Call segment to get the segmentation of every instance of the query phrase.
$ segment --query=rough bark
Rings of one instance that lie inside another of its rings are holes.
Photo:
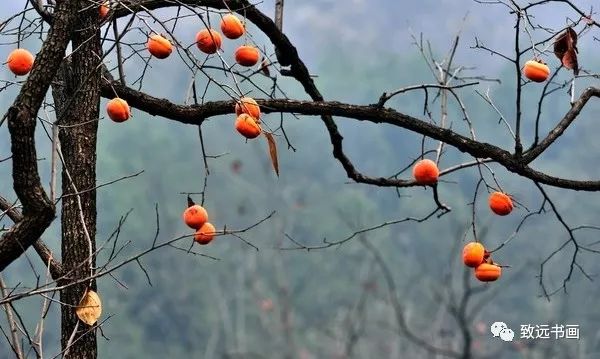
[[[95,7],[90,7],[87,1],[80,0],[77,5],[79,9],[90,9],[79,13],[72,37],[73,54],[70,61],[65,61],[58,74],[57,83],[52,90],[58,111],[58,122],[62,125],[59,136],[63,158],[62,181],[63,195],[86,191],[77,195],[63,197],[61,222],[62,228],[62,259],[63,269],[66,274],[64,281],[70,281],[88,277],[91,273],[90,265],[95,266],[94,257],[90,258],[90,253],[95,253],[96,215],[96,192],[93,188],[96,184],[96,149],[100,96],[99,92],[101,47],[97,11]],[[77,305],[88,287],[95,289],[95,281],[86,282],[63,289],[60,296],[62,302],[66,304],[61,307],[61,340],[62,348],[66,353],[65,358],[97,358],[96,330],[81,322],[77,326],[78,320],[72,306]],[[75,328],[77,332],[73,335]]]
[[[0,244],[0,272],[17,258],[38,239],[54,219],[54,205],[50,200],[42,187],[37,166],[37,156],[34,138],[37,114],[53,78],[63,58],[69,39],[70,30],[75,17],[73,7],[75,0],[61,2],[57,5],[54,22],[46,40],[36,58],[33,68],[21,90],[7,114],[7,119],[11,142],[13,187],[23,207],[23,218],[1,237]]]
[[[32,245],[45,266],[48,266],[52,278],[56,280],[62,275],[62,266],[60,262],[56,260],[52,252],[40,238]],[[12,204],[2,196],[0,196],[0,211],[5,211],[8,217],[15,223],[20,222],[23,218],[23,216],[18,209],[14,208]]]

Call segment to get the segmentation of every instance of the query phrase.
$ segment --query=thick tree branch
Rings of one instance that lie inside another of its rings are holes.
[[[578,100],[573,103],[571,108],[559,122],[540,143],[526,152],[523,157],[527,164],[533,161],[540,155],[552,144],[556,141],[572,123],[576,119],[591,97],[600,97],[600,88],[594,87],[589,87],[583,92]]]
[[[62,266],[60,262],[56,260],[51,251],[46,245],[41,238],[33,243],[33,247],[45,266],[49,266],[51,277],[56,280],[62,276]],[[4,197],[0,196],[0,211],[6,212],[6,215],[15,223],[20,222],[23,218],[22,214],[8,201]]]
[[[13,187],[23,207],[23,219],[2,236],[0,243],[0,272],[4,269],[24,252],[31,245],[36,242],[55,217],[55,206],[49,199],[41,184],[37,166],[37,159],[34,135],[35,131],[37,113],[43,101],[51,82],[64,56],[65,50],[69,41],[73,22],[75,18],[76,10],[74,0],[65,0],[58,3],[53,23],[46,40],[36,58],[33,69],[15,101],[8,111],[7,118],[11,141]]]
[[[525,160],[517,158],[507,151],[491,144],[476,141],[456,133],[449,129],[445,129],[391,109],[368,105],[353,105],[333,101],[325,102],[301,101],[281,99],[256,99],[265,113],[273,112],[294,113],[306,115],[325,116],[338,116],[376,123],[383,123],[407,129],[419,134],[444,142],[463,152],[468,153],[476,158],[490,158],[510,171],[538,182],[552,186],[576,190],[595,191],[600,191],[600,181],[582,181],[565,179],[551,176],[528,167]],[[115,92],[132,106],[154,115],[158,115],[178,122],[197,125],[201,124],[206,118],[219,115],[234,113],[234,101],[222,101],[206,102],[201,105],[177,105],[165,99],[159,99],[129,88],[121,86],[118,82],[106,83],[102,84],[102,96],[112,98]],[[375,178],[356,173],[349,177],[361,183],[393,187],[403,187],[416,185],[413,181],[385,178]],[[332,138],[334,147],[341,148],[342,136]]]
[[[275,52],[278,62],[282,66],[290,66],[290,69],[285,71],[287,75],[294,77],[301,84],[308,95],[315,101],[324,101],[323,97],[317,88],[307,68],[300,58],[296,49],[287,37],[273,20],[261,12],[247,1],[243,0],[225,2],[218,0],[189,1],[183,0],[176,3],[193,6],[206,6],[218,9],[228,9],[239,12],[258,27],[271,41],[275,48]],[[348,177],[359,183],[386,186],[402,187],[416,185],[411,181],[394,179],[369,177],[358,171],[343,150],[343,138],[339,132],[331,114],[325,113],[317,113],[321,118],[328,132],[333,149],[333,155],[341,164],[346,172]],[[117,9],[114,16],[126,16],[133,11],[155,9],[174,5],[168,1],[149,0],[145,1],[138,0],[129,2],[122,8]]]
[[[527,160],[518,160],[506,151],[491,145],[475,142],[448,130],[437,127],[391,110],[383,110],[393,125],[399,126],[447,143],[478,158],[489,157],[503,165],[510,171],[548,185],[577,190],[600,191],[600,181],[580,181],[558,178],[530,169],[527,165],[555,140],[556,140],[580,112],[587,99],[582,95],[580,106],[575,104],[567,116],[557,126],[553,132],[526,156]],[[323,101],[323,97],[316,87],[306,67],[299,57],[296,49],[285,35],[280,31],[272,20],[245,0],[233,0],[226,3],[220,0],[183,0],[176,3],[194,6],[206,6],[218,9],[229,8],[242,14],[268,36],[275,47],[279,63],[284,66],[290,65],[289,74],[301,83],[309,96],[315,101]],[[349,105],[344,105],[345,110],[335,111],[329,106],[330,111],[291,109],[281,112],[294,112],[306,114],[320,115],[328,131],[333,148],[333,156],[341,163],[349,177],[357,182],[386,186],[407,186],[415,184],[409,181],[367,177],[358,171],[348,157],[344,154],[342,144],[343,139],[331,115],[342,116],[362,119],[377,123],[388,122],[384,119],[377,119],[378,111],[353,108]],[[115,12],[115,16],[125,16],[136,10],[150,10],[175,5],[171,2],[163,0],[129,1],[126,8],[120,8]],[[217,105],[195,119],[210,117],[209,112],[218,111]],[[264,106],[272,106],[270,102]]]
[[[282,32],[283,32],[283,16],[284,4],[284,0],[276,0],[275,5],[275,23],[277,28]]]

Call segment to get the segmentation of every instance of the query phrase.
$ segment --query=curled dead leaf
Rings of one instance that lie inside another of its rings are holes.
[[[574,51],[573,50],[569,50],[563,55],[562,59],[562,63],[565,68],[573,70],[575,75],[578,75],[578,70],[579,72],[577,57]]]
[[[269,152],[272,164],[277,176],[279,176],[279,171],[278,160],[277,149],[275,140],[274,136],[270,133],[265,131],[264,133],[268,143],[269,148]]]
[[[265,76],[269,77],[270,75],[270,71],[268,67],[268,63],[266,58],[264,58],[261,63],[261,67],[260,69]]]
[[[569,26],[563,33],[559,35],[554,44],[554,52],[555,56],[559,59],[565,68],[573,70],[575,75],[578,75],[579,70],[577,58],[577,51],[578,53],[577,44],[577,33]]]
[[[98,294],[92,290],[87,290],[77,307],[75,309],[76,314],[80,320],[90,326],[94,325],[100,317],[102,312],[102,307],[100,298]]]

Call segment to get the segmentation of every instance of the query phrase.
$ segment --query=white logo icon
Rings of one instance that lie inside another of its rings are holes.
[[[514,331],[508,328],[504,328],[500,333],[500,339],[506,342],[512,342],[515,334],[514,335]]]
[[[502,340],[506,342],[510,342],[513,341],[514,337],[514,331],[509,328],[508,327],[505,322],[495,322],[491,325],[490,329],[493,336],[494,337],[498,337]]]
[[[499,336],[501,331],[508,328],[505,322],[494,322],[491,326],[491,331],[494,337],[498,337]]]

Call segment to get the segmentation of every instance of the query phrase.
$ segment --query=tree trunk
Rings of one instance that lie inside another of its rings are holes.
[[[95,256],[90,257],[90,253],[95,253],[96,217],[96,192],[93,188],[96,184],[96,147],[100,97],[99,93],[101,49],[97,7],[89,6],[89,0],[79,0],[78,8],[88,10],[79,13],[72,35],[72,47],[74,51],[70,59],[65,60],[56,78],[57,82],[52,88],[60,127],[59,138],[64,161],[62,171],[62,189],[63,195],[61,223],[62,227],[62,260],[66,283],[89,276],[91,272],[90,265],[95,267]],[[95,289],[95,281],[87,281],[62,290],[60,297],[64,304],[61,308],[61,339],[62,349],[67,353],[64,358],[97,358],[96,330],[77,320],[73,306],[78,304],[87,288]],[[77,195],[71,195],[78,192],[84,192]]]

